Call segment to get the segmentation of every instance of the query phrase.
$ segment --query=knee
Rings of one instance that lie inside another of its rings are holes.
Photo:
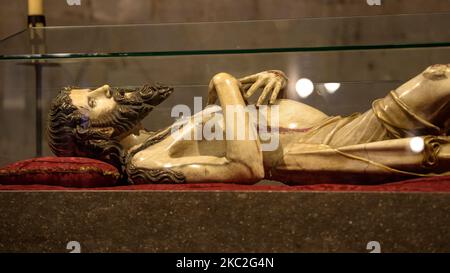
[[[447,79],[448,75],[450,71],[450,64],[444,65],[446,64],[436,64],[430,66],[422,73],[425,78],[432,80],[436,80]]]

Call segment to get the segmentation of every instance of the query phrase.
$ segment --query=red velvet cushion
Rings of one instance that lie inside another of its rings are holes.
[[[36,184],[69,187],[82,187],[86,188],[93,187],[102,187],[113,186],[117,184],[119,176],[118,170],[111,165],[104,162],[88,158],[70,157],[41,157],[22,161],[10,164],[0,169],[0,184],[7,185],[31,185]]]

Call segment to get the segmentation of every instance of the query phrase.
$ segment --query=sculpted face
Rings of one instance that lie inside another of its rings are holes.
[[[123,89],[111,88],[107,84],[95,89],[71,89],[69,95],[72,105],[76,107],[82,117],[81,127],[86,128],[103,128],[108,129],[112,137],[124,136],[128,134],[154,107],[165,99],[174,89],[164,86],[151,86],[147,85],[141,88],[135,89]]]
[[[93,89],[86,89],[66,87],[52,100],[48,115],[47,134],[49,146],[56,156],[83,156],[100,159],[119,167],[123,165],[123,153],[120,141],[140,126],[140,121],[157,105],[167,98],[174,89],[158,84],[156,85],[145,85],[139,88],[126,89],[122,88],[112,88],[106,85]]]
[[[78,108],[81,113],[86,115],[89,119],[94,120],[105,118],[113,113],[117,106],[117,102],[113,98],[111,89],[107,84],[94,90],[88,89],[72,89],[69,95],[72,101],[72,104]]]

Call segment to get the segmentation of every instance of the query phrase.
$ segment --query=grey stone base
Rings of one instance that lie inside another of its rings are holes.
[[[149,191],[88,191],[8,192],[0,192],[0,252],[69,252],[65,247],[70,240],[80,242],[82,252],[370,252],[366,248],[369,241],[379,241],[382,252],[450,252],[450,193],[385,193],[351,192],[244,192]]]

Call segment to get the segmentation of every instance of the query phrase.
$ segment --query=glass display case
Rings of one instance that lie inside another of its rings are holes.
[[[51,99],[65,86],[98,87],[107,84],[116,87],[130,87],[159,82],[172,86],[175,90],[169,98],[155,109],[145,121],[146,128],[152,130],[160,129],[172,123],[171,108],[178,104],[185,104],[193,109],[194,96],[201,96],[206,101],[208,83],[217,72],[225,72],[240,77],[271,69],[283,70],[290,80],[282,96],[313,106],[329,115],[347,115],[369,109],[374,99],[383,97],[401,84],[421,72],[429,65],[448,62],[450,55],[450,31],[446,26],[450,21],[450,13],[349,17],[208,23],[135,25],[32,28],[23,31],[0,42],[0,122],[2,130],[0,137],[0,165],[36,156],[51,155],[45,136],[46,117]],[[310,79],[314,86],[313,90],[301,91],[296,83],[302,78]]]
[[[0,42],[0,166],[26,159],[52,155],[46,137],[47,115],[52,100],[66,85],[93,89],[107,84],[112,87],[131,88],[159,82],[174,88],[173,93],[150,113],[143,123],[148,130],[156,131],[173,123],[172,109],[177,105],[186,105],[196,113],[205,107],[208,94],[208,84],[217,73],[226,72],[238,78],[269,70],[282,70],[290,80],[280,96],[312,106],[330,116],[346,116],[371,109],[374,99],[386,97],[388,93],[434,64],[448,64],[450,59],[450,13],[417,14],[202,23],[29,28]],[[66,251],[73,240],[81,243],[83,251],[218,252],[320,252],[324,251],[369,252],[373,243],[382,242],[382,251],[414,251],[447,252],[449,243],[449,186],[448,176],[441,180],[433,178],[387,185],[316,185],[312,186],[208,184],[204,185],[130,185],[90,191],[85,188],[69,191],[64,187],[21,185],[1,188],[0,211],[5,220],[0,235],[2,250],[25,251]],[[196,107],[194,97],[202,97],[202,107]],[[402,156],[390,155],[393,159],[402,160]]]

